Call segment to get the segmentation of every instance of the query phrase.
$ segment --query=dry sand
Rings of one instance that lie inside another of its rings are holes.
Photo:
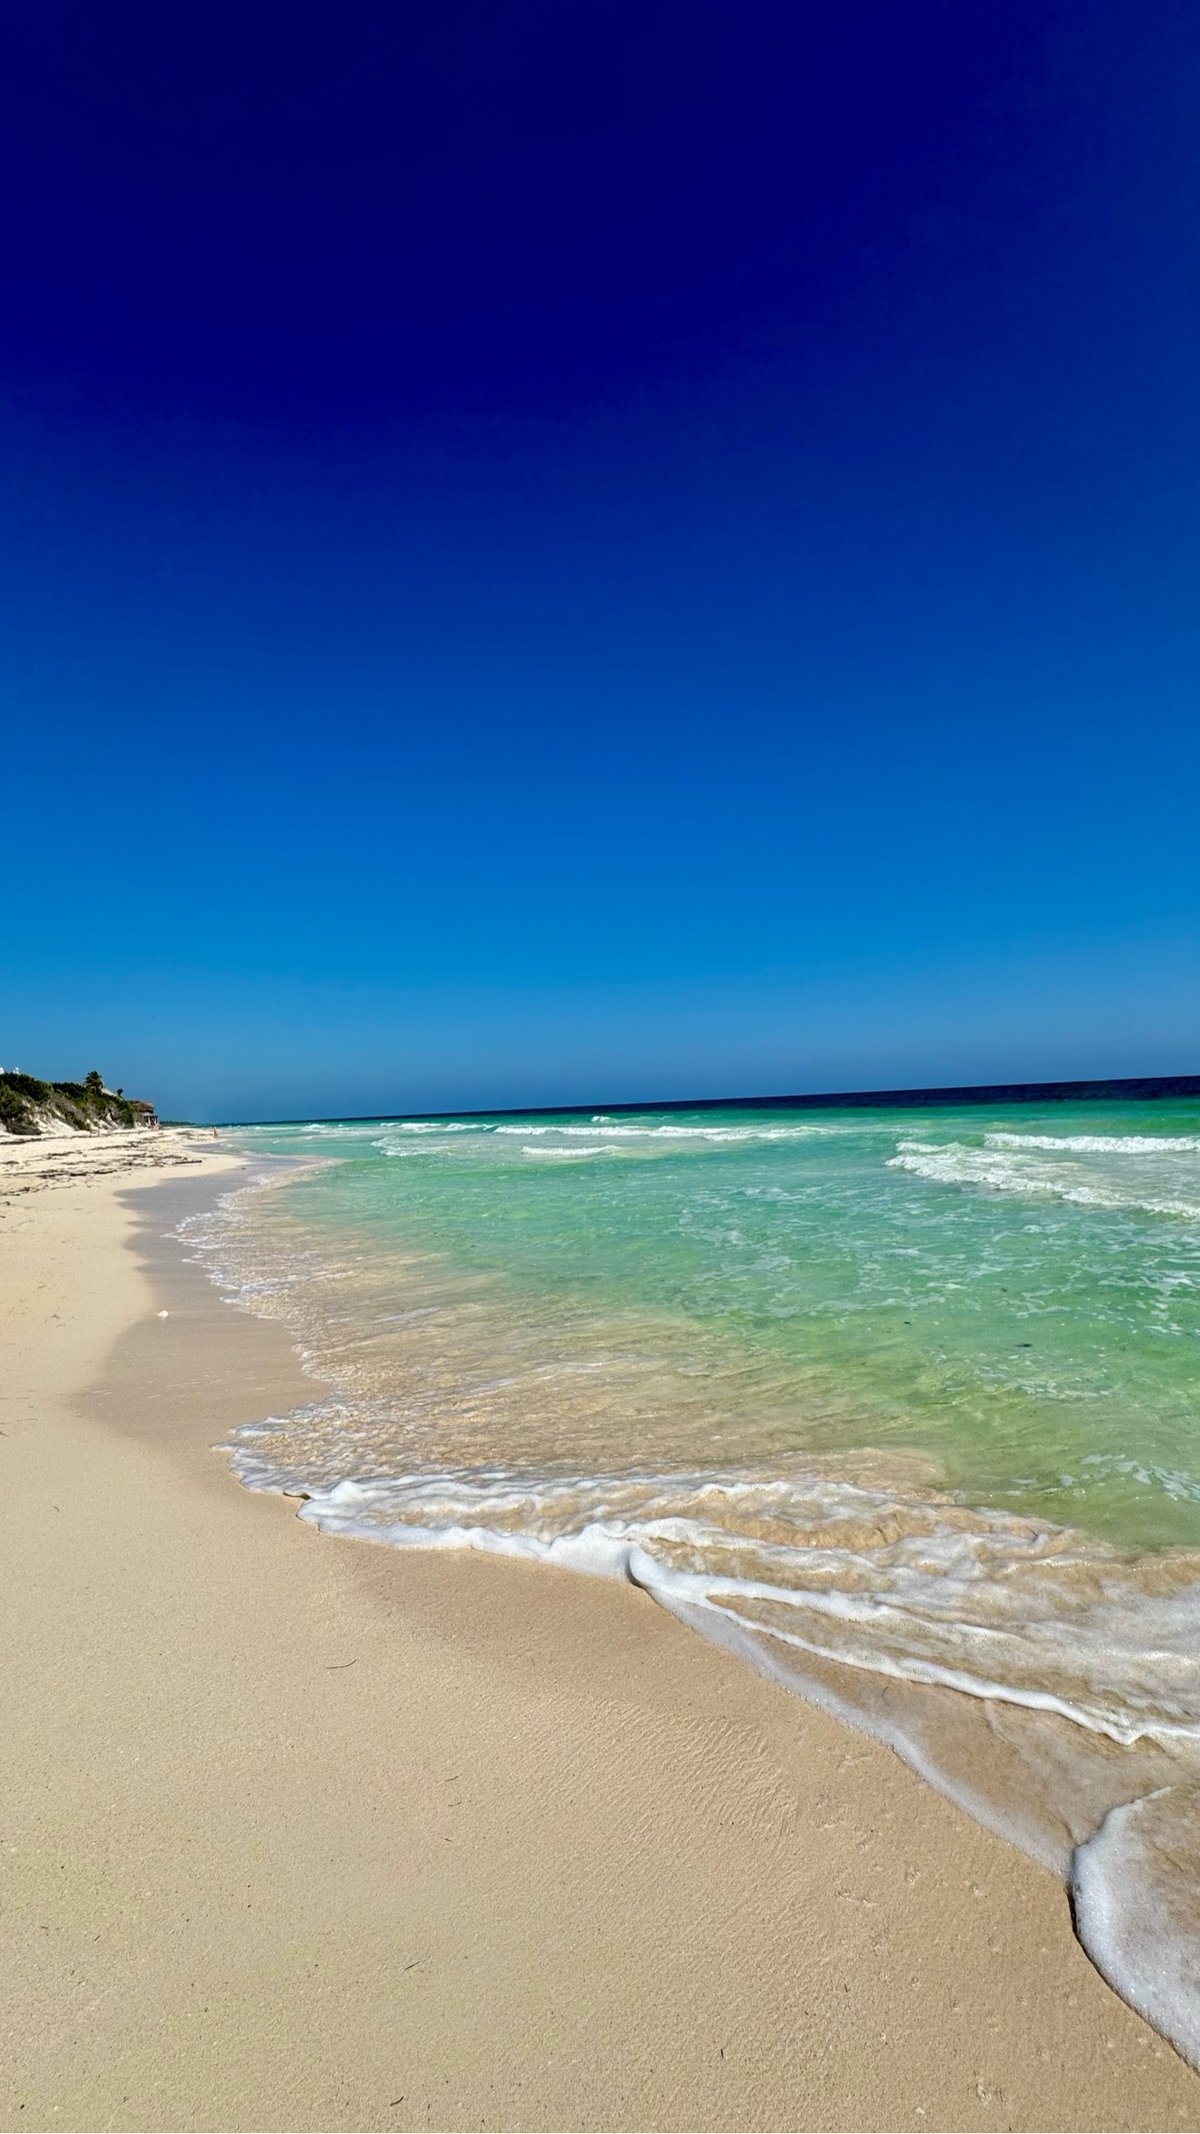
[[[1073,1938],[1062,1888],[919,1781],[896,1757],[699,1641],[632,1588],[497,1560],[393,1552],[316,1535],[283,1501],[242,1492],[209,1447],[236,1423],[311,1394],[279,1329],[228,1307],[164,1232],[217,1187],[200,1170],[151,1187],[108,1176],[0,1204],[0,1450],[5,1691],[0,2123],[6,2128],[706,2127],[1195,2127],[1200,2081],[1102,1982]]]
[[[0,1201],[48,1185],[54,1185],[147,1169],[158,1171],[196,1163],[213,1146],[210,1131],[184,1127],[89,1133],[69,1130],[35,1136],[15,1136],[0,1130]]]

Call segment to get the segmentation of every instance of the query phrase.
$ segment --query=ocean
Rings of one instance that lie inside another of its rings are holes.
[[[243,1483],[304,1498],[299,1515],[327,1531],[393,1546],[487,1549],[634,1581],[697,1631],[894,1745],[918,1770],[1069,1883],[1079,1937],[1114,1986],[1200,2067],[1200,1099],[804,1111],[737,1108],[520,1118],[362,1121],[241,1129],[230,1138],[251,1157],[250,1180],[184,1230],[230,1298],[286,1323],[318,1383],[311,1405],[241,1430],[229,1456]]]

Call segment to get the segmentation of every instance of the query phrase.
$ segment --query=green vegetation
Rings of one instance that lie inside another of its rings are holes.
[[[31,1109],[26,1100],[15,1090],[9,1086],[9,1078],[0,1078],[0,1128],[7,1132],[16,1133],[37,1131],[30,1123]]]
[[[53,1085],[33,1076],[17,1072],[0,1074],[0,1082],[16,1095],[38,1103],[47,1101],[50,1097]]]
[[[49,1082],[18,1071],[0,1072],[0,1132],[28,1135],[68,1128],[85,1131],[104,1131],[138,1124],[138,1110],[123,1094],[108,1092],[98,1070],[91,1070],[83,1082]]]

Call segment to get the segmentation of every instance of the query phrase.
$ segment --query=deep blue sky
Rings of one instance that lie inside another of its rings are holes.
[[[654,1],[415,7],[26,10],[6,23],[0,123],[5,238],[0,264],[0,644],[4,882],[0,1062],[63,1077],[91,1067],[192,1116],[292,1114],[1198,1069],[1200,18],[1189,4],[654,5]]]

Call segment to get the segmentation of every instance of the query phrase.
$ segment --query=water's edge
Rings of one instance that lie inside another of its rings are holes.
[[[1200,2068],[1197,1973],[1191,1918],[1179,1917],[1169,1956],[1163,1950],[1162,1918],[1173,1906],[1156,1881],[1155,1823],[1167,1822],[1167,1850],[1179,1856],[1179,1829],[1170,1825],[1171,1796],[1192,1790],[1192,1772],[1148,1769],[1132,1789],[1119,1783],[1113,1799],[1108,1765],[1099,1773],[1097,1798],[1085,1812],[1085,1830],[1059,1835],[1037,1814],[1022,1813],[1019,1784],[979,1785],[969,1774],[1005,1740],[983,1694],[886,1678],[863,1682],[843,1658],[789,1648],[782,1658],[777,1637],[754,1635],[690,1587],[685,1576],[664,1578],[662,1566],[635,1543],[583,1531],[573,1543],[543,1544],[535,1536],[460,1527],[450,1530],[392,1521],[372,1526],[356,1520],[352,1503],[293,1486],[256,1458],[255,1432],[270,1430],[281,1419],[269,1418],[223,1449],[243,1486],[302,1498],[298,1516],[322,1530],[391,1546],[475,1549],[537,1557],[594,1575],[625,1578],[645,1590],[678,1619],[848,1724],[884,1742],[937,1790],[1057,1875],[1069,1890],[1078,1937],[1101,1975],[1196,2067]],[[291,1162],[220,1197],[222,1213],[299,1174]],[[257,1300],[232,1288],[209,1255],[206,1270],[229,1299],[255,1314]],[[1053,1729],[1074,1724],[1060,1713],[1040,1717],[1049,1734],[1048,1758],[1059,1755]],[[256,1315],[282,1316],[275,1307],[265,1314],[259,1297]],[[292,1335],[296,1351],[307,1364],[302,1343]],[[290,1420],[303,1427],[306,1410]]]

